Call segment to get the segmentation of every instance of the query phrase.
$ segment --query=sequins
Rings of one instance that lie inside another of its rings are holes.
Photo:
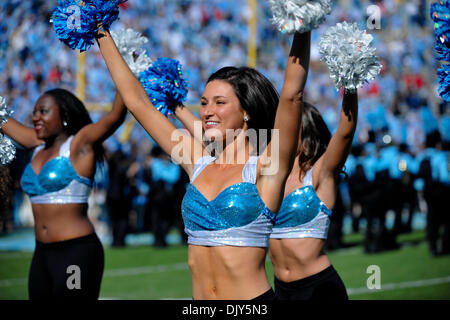
[[[188,242],[192,244],[214,246],[226,245],[239,246],[244,246],[267,247],[269,237],[275,217],[265,205],[261,199],[255,185],[248,182],[242,182],[228,187],[212,200],[208,201],[193,184],[189,185],[183,200],[182,209],[183,218],[186,228],[186,232],[189,237]]]
[[[311,186],[308,186],[297,189],[286,197],[283,202],[279,212],[276,217],[275,224],[270,238],[280,238],[326,238],[330,222],[331,210],[325,206]]]
[[[268,209],[260,198],[258,190],[255,185],[258,156],[251,156],[244,167],[242,173],[243,182],[234,184],[225,189],[210,201],[191,183],[188,187],[182,205],[182,213],[189,244],[209,246],[236,246],[267,247],[269,238],[275,219],[275,214]],[[210,156],[206,156],[199,159],[195,166],[192,178],[193,182],[205,168],[216,159]]]
[[[48,204],[83,203],[87,203],[88,198],[93,182],[86,178],[80,177],[74,169],[70,161],[70,137],[61,148],[60,156],[49,161],[44,165],[37,176],[30,163],[26,167],[22,176],[21,183],[22,188],[30,197],[32,203]]]

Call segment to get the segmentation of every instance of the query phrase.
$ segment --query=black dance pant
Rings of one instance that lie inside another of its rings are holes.
[[[286,283],[280,280],[275,277],[274,281],[276,298],[278,300],[330,300],[337,301],[348,300],[347,292],[344,283],[332,265],[329,267],[318,273],[308,277],[295,281]]]
[[[94,300],[98,299],[99,295],[104,266],[104,253],[102,245],[97,235],[94,233],[90,235],[65,241],[49,243],[43,243],[36,241],[36,246],[30,268],[28,287],[30,300],[50,300],[63,299],[67,300],[71,299]]]

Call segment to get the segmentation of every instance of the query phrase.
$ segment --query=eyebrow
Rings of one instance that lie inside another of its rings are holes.
[[[222,96],[214,96],[213,99],[223,98],[227,98],[228,97]],[[201,100],[209,100],[207,98],[203,96],[202,98],[201,96]]]

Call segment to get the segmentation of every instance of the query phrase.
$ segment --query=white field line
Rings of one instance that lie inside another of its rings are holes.
[[[367,287],[355,288],[348,288],[346,292],[350,295],[369,293],[374,293],[398,289],[409,288],[414,288],[435,285],[439,284],[450,283],[450,276],[446,277],[421,280],[411,281],[396,283],[381,284],[381,289],[368,289]],[[105,270],[104,277],[116,277],[138,275],[169,272],[174,271],[181,271],[188,270],[188,266],[187,263],[175,263],[177,264],[160,265],[131,268],[126,268],[109,270]],[[0,287],[9,287],[13,286],[26,285],[28,280],[27,278],[17,278],[15,279],[10,279],[0,280]]]
[[[148,274],[157,273],[161,273],[174,271],[187,270],[189,269],[187,263],[175,263],[177,264],[160,265],[140,267],[130,268],[114,269],[105,271],[103,277],[114,277],[127,276]],[[20,285],[26,285],[28,280],[27,278],[17,278],[15,279],[10,279],[0,280],[0,287],[6,287]]]

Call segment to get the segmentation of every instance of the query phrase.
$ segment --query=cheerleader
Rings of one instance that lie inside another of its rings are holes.
[[[280,98],[271,83],[255,69],[226,67],[209,76],[201,101],[200,117],[204,136],[199,139],[186,136],[174,139],[177,135],[177,130],[167,118],[155,108],[141,84],[128,67],[107,30],[102,30],[97,33],[99,47],[116,85],[128,109],[145,129],[167,154],[174,155],[191,180],[182,204],[182,212],[188,238],[188,263],[191,271],[194,299],[273,299],[274,295],[265,271],[265,259],[274,217],[281,203],[282,193],[273,190],[284,190],[284,184],[293,164],[298,139],[299,121],[301,110],[301,93],[305,84],[309,61],[309,34],[295,38],[287,65],[284,85]],[[271,140],[266,148],[257,148],[249,142],[247,132],[251,129],[276,129],[279,135],[278,157],[271,157]],[[203,138],[225,146],[221,151],[217,149],[212,157],[201,142]],[[279,168],[272,174],[262,174],[269,166],[270,160]],[[244,155],[244,164],[237,163],[236,155]],[[235,157],[227,158],[230,151]],[[228,140],[230,130],[234,135]]]
[[[92,123],[90,116],[84,105],[75,95],[64,89],[54,89],[44,93],[36,102],[32,115],[33,128],[26,127],[12,118],[6,118],[1,128],[4,133],[19,144],[28,149],[34,149],[31,161],[25,169],[21,181],[22,188],[30,197],[33,214],[36,245],[29,272],[28,291],[30,300],[46,299],[77,299],[96,300],[99,295],[104,266],[104,255],[103,248],[88,217],[88,200],[97,166],[97,162],[103,161],[104,152],[102,144],[122,123],[127,113],[120,95],[116,95],[112,109],[96,123]]]
[[[348,296],[343,282],[332,265],[323,250],[329,227],[332,210],[335,204],[338,185],[342,169],[350,152],[356,128],[358,113],[358,104],[357,89],[377,75],[382,69],[374,54],[375,49],[369,47],[373,37],[357,28],[356,24],[349,24],[345,22],[329,29],[320,41],[320,51],[323,60],[328,66],[337,89],[343,89],[344,93],[338,129],[332,136],[319,112],[314,106],[305,102],[303,106],[298,148],[293,169],[287,180],[284,192],[284,200],[276,218],[270,241],[270,255],[274,268],[275,279],[274,281],[277,298],[283,300],[313,300],[320,299],[347,300]]]
[[[318,110],[310,104],[305,102],[302,111],[302,119],[299,144],[297,150],[294,167],[287,180],[284,192],[284,200],[276,219],[270,241],[270,257],[273,264],[275,277],[274,283],[277,297],[282,300],[298,300],[321,299],[326,298],[336,300],[343,300],[348,299],[345,287],[343,282],[331,264],[329,259],[323,250],[330,223],[330,218],[336,199],[336,195],[340,174],[346,159],[350,151],[356,126],[358,106],[356,93],[345,93],[338,129],[333,137]]]

